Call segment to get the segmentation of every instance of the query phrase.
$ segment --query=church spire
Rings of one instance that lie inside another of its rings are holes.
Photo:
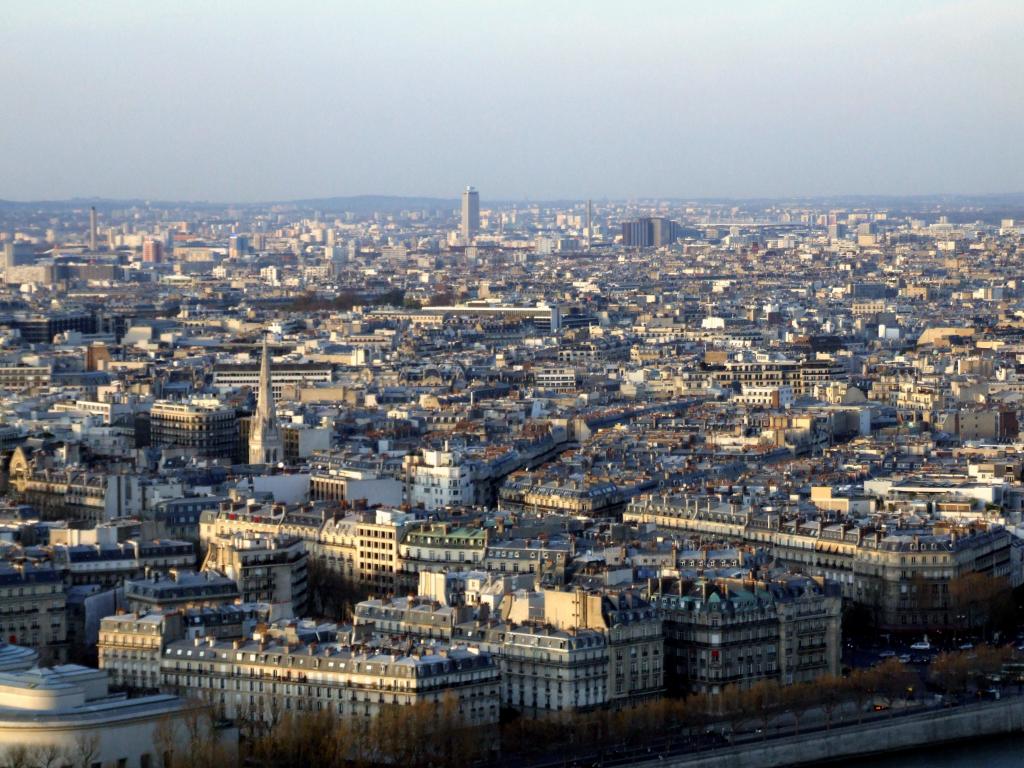
[[[273,392],[270,355],[266,333],[264,335],[262,349],[256,412],[251,422],[249,445],[249,463],[273,465],[283,461],[283,437],[277,425]]]
[[[267,335],[264,334],[262,347],[261,364],[259,379],[257,407],[257,417],[260,422],[273,426],[275,418],[275,411],[272,386],[271,385],[270,357],[268,348]]]

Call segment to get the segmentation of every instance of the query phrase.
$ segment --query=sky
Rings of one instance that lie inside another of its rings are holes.
[[[332,2],[53,0],[1,0],[0,10],[0,199],[29,200],[93,197],[251,202],[365,194],[455,197],[468,183],[476,186],[485,200],[817,196],[847,194],[976,194],[1024,191],[1024,3],[1019,0],[730,0],[588,0],[336,0]]]

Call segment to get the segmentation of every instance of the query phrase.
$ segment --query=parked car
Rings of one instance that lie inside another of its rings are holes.
[[[926,634],[922,640],[914,643],[909,648],[914,651],[929,651],[933,648]]]

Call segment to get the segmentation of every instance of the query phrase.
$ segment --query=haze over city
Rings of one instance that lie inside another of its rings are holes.
[[[82,1],[0,3],[0,768],[874,768],[1018,768],[1024,740],[1024,231],[1024,4],[1006,0],[437,2]]]
[[[11,0],[0,9],[0,98],[5,114],[0,130],[4,162],[0,198],[18,200],[93,197],[175,200],[257,201],[365,194],[450,197],[470,179],[495,199],[808,196],[838,194],[998,193],[1022,191],[1024,152],[1018,134],[1024,119],[1024,51],[1019,43],[1024,6],[1011,0],[828,3],[796,2],[385,3],[371,2],[228,3],[34,2]]]

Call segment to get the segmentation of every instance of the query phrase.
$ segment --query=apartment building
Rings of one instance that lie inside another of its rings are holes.
[[[125,613],[101,619],[97,648],[99,668],[107,671],[112,685],[139,690],[158,689],[160,684],[159,667],[165,644],[184,637],[184,619],[181,611]]]
[[[200,697],[219,707],[228,718],[254,717],[272,721],[287,713],[326,711],[341,716],[373,717],[387,706],[407,706],[425,702],[440,704],[451,695],[465,726],[485,726],[498,724],[500,704],[500,671],[493,657],[485,652],[457,646],[416,644],[400,653],[386,648],[363,650],[333,643],[304,643],[261,638],[245,641],[192,640],[169,643],[161,660],[161,677],[164,690]]]
[[[408,456],[406,462],[407,492],[409,503],[414,506],[421,506],[429,510],[453,506],[471,505],[475,503],[472,468],[457,452],[426,450],[419,456]]]
[[[764,548],[771,556],[816,577],[823,577],[839,584],[844,597],[869,609],[879,629],[917,633],[956,625],[957,620],[949,589],[952,580],[974,573],[1005,579],[1009,586],[1021,584],[1024,546],[1000,525],[961,528],[947,523],[940,530],[930,526],[877,528],[856,526],[850,523],[804,520],[782,509],[760,510],[704,497],[647,497],[632,502],[624,516],[626,522],[653,523],[660,528],[713,536]]]
[[[487,529],[480,527],[462,526],[447,522],[426,523],[408,528],[399,544],[399,560],[403,585],[415,588],[419,582],[419,573],[423,571],[479,569],[486,556],[488,537]]]
[[[808,681],[824,674],[839,674],[841,648],[841,598],[837,586],[801,577],[792,577],[775,581],[700,580],[680,594],[662,593],[650,595],[651,602],[664,621],[666,662],[669,683],[674,693],[685,694],[693,692],[716,694],[729,684],[747,688],[760,680],[775,680],[782,684]]]
[[[436,640],[451,641],[456,626],[471,619],[473,612],[471,608],[464,606],[441,605],[438,601],[411,596],[389,599],[368,599],[357,604],[354,611],[353,624],[357,635],[381,635],[394,638],[410,637]]]
[[[286,360],[274,360],[271,386],[275,402],[281,400],[284,388],[292,386],[312,386],[333,382],[333,366],[329,364],[294,362]],[[248,388],[255,391],[259,385],[260,371],[260,363],[224,364],[215,365],[213,373],[213,386],[221,388]]]
[[[243,602],[263,602],[271,604],[274,618],[301,615],[305,608],[308,594],[307,553],[302,539],[285,534],[276,535],[252,532],[216,535],[206,541],[208,549],[203,566],[204,571],[216,571],[235,581]]]
[[[218,399],[196,399],[185,402],[159,400],[154,403],[150,411],[150,440],[152,445],[182,448],[204,457],[231,459],[235,455],[239,437],[236,409],[222,404]]]
[[[458,641],[478,646],[496,657],[501,669],[501,697],[503,706],[531,715],[555,712],[579,712],[603,706],[609,702],[609,657],[608,638],[601,631],[590,629],[567,630],[554,628],[541,622],[517,624],[492,621],[466,623],[455,628],[455,636]]]
[[[63,660],[66,656],[67,631],[66,596],[62,572],[49,565],[37,565],[27,562],[17,562],[0,565],[0,636],[10,643],[39,650],[44,656],[53,660]]]
[[[214,607],[238,601],[241,596],[238,584],[234,579],[214,571],[195,572],[182,569],[172,569],[166,573],[154,572],[141,579],[124,581],[124,598],[130,610],[144,612],[201,607]]]

